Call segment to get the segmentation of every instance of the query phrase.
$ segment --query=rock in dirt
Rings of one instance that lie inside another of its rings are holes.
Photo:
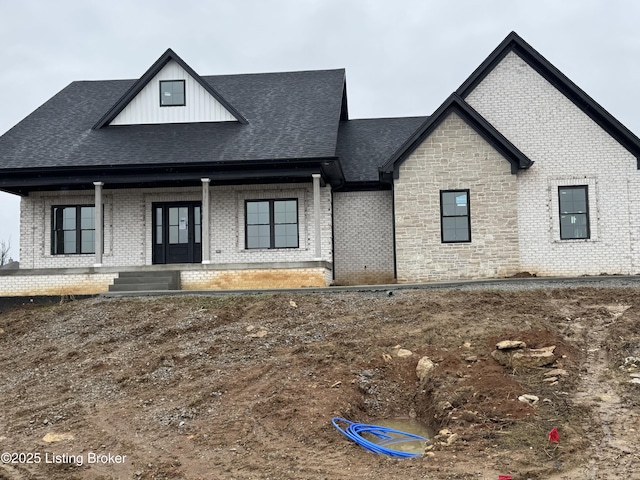
[[[637,370],[640,366],[640,357],[639,357],[630,356],[625,358],[623,367],[628,369],[628,371],[630,371]]]
[[[435,364],[426,356],[420,359],[416,367],[416,374],[419,380],[422,381],[426,378],[430,371],[431,371],[435,368]]]
[[[556,359],[554,353],[556,346],[550,346],[539,349],[529,349],[515,352],[512,357],[511,362],[511,366],[514,368],[533,368],[545,366],[553,363]]]
[[[520,402],[527,403],[531,405],[534,405],[538,403],[539,399],[537,396],[529,394],[525,394],[520,396],[519,395],[518,399]]]
[[[540,349],[504,350],[495,350],[490,354],[497,362],[505,366],[515,368],[535,368],[545,366],[553,363],[557,359],[554,354],[555,346],[551,346]]]
[[[521,349],[526,348],[526,343],[522,341],[512,340],[505,340],[498,342],[496,345],[496,349],[501,350],[517,349]]]
[[[508,352],[503,350],[494,350],[491,354],[492,358],[493,358],[500,364],[507,367],[510,367],[511,365],[512,352]]]
[[[404,349],[400,348],[396,353],[397,356],[400,357],[408,357],[412,355],[413,353],[413,352],[407,349]]]
[[[551,377],[564,376],[568,375],[568,372],[564,369],[553,369],[548,371],[543,375],[546,377]]]
[[[442,446],[448,446],[453,444],[459,437],[458,433],[454,433],[448,429],[441,429],[436,436],[436,439],[442,440],[438,443]]]
[[[49,431],[42,439],[44,442],[49,443],[57,442],[67,440],[73,440],[74,438],[73,434],[67,433],[62,433],[58,434],[50,432]]]
[[[267,329],[263,327],[259,327],[259,328],[256,332],[253,327],[250,331],[248,326],[247,327],[247,330],[251,332],[252,331],[255,333],[249,333],[249,337],[254,338],[261,338],[265,337],[268,333]]]

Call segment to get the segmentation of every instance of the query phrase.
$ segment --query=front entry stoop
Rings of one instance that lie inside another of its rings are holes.
[[[147,271],[145,272],[120,272],[112,285],[109,286],[109,292],[155,291],[170,290],[181,290],[180,271]]]

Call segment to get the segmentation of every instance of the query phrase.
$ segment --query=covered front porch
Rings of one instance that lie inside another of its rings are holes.
[[[71,294],[89,294],[107,291],[119,274],[124,272],[174,270],[180,272],[180,288],[188,290],[317,287],[331,284],[333,276],[333,231],[332,186],[343,184],[343,175],[334,157],[311,160],[232,162],[221,165],[139,166],[69,171],[67,176],[60,172],[19,172],[0,181],[0,188],[21,195],[20,270],[0,274],[0,295]]]
[[[59,256],[93,253],[93,266],[128,266],[197,263],[205,265],[213,263],[262,263],[266,261],[287,261],[332,260],[331,246],[327,242],[322,230],[331,229],[331,187],[326,184],[321,174],[299,172],[299,176],[287,179],[287,183],[213,184],[210,177],[200,178],[200,190],[191,186],[144,187],[134,189],[116,185],[105,191],[105,182],[94,182],[94,202],[87,209],[93,217],[86,219],[88,237],[92,242],[86,252],[83,227],[82,208],[72,204],[73,219],[77,224],[71,235],[72,252],[66,251],[67,233],[62,215],[59,222],[55,215],[63,206],[52,206],[52,233],[51,256]],[[135,232],[144,248],[136,257],[125,256],[138,246],[133,236]],[[61,201],[60,194],[54,201]]]

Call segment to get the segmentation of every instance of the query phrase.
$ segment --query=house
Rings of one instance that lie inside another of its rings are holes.
[[[201,76],[169,49],[137,80],[73,82],[0,138],[0,190],[21,196],[20,269],[0,272],[0,295],[18,295],[102,292],[129,274],[158,276],[175,271],[181,289],[295,287],[501,277],[527,272],[538,275],[636,274],[640,272],[640,212],[634,207],[640,199],[640,140],[522,39],[512,32],[437,110],[427,117],[349,120],[344,70],[213,76]]]

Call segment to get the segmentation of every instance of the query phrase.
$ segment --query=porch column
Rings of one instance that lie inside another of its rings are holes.
[[[320,193],[320,174],[312,174],[313,180],[314,215],[315,237],[315,256],[317,260],[321,260],[322,256],[321,249],[321,224]]]
[[[201,228],[202,264],[211,264],[210,255],[210,230],[209,232],[210,224],[210,192],[209,188],[210,184],[210,178],[201,178],[202,186],[202,223]]]
[[[95,188],[94,229],[94,240],[95,260],[94,267],[102,267],[103,243],[103,207],[102,188],[104,184],[103,182],[93,182]]]

